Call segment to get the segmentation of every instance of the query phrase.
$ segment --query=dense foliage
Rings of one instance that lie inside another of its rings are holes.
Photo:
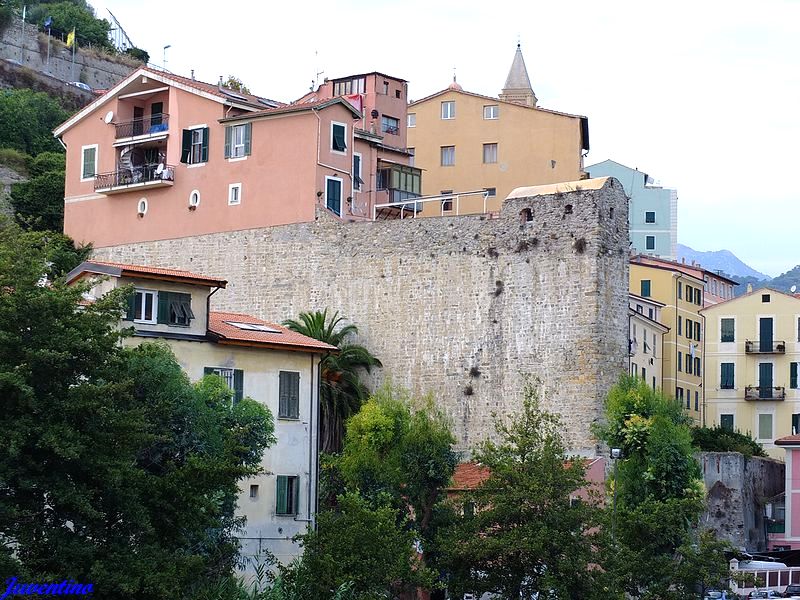
[[[6,222],[0,226],[0,396],[4,407],[0,414],[0,516],[0,573],[13,574],[23,581],[60,581],[66,578],[94,582],[96,599],[150,598],[155,599],[192,598],[207,582],[230,576],[237,557],[234,510],[238,481],[258,471],[262,452],[272,440],[272,416],[262,406],[248,399],[233,405],[230,391],[219,378],[210,377],[191,385],[167,346],[153,343],[123,350],[117,328],[127,290],[117,290],[89,304],[82,303],[82,286],[66,286],[58,276],[78,258],[58,234],[25,232]]]
[[[68,117],[68,113],[53,99],[43,92],[34,92],[28,89],[0,90],[0,147],[13,148],[30,155],[36,155],[42,152],[63,152],[62,147],[54,137],[51,131]]]
[[[359,332],[355,324],[344,324],[344,317],[339,316],[338,312],[331,314],[326,310],[301,313],[298,319],[290,319],[283,323],[286,327],[305,335],[337,347],[340,351],[325,356],[322,361],[321,410],[321,450],[326,453],[339,452],[343,444],[345,422],[349,417],[357,412],[368,394],[367,388],[360,380],[361,373],[382,365],[365,347],[350,341]]]
[[[113,49],[107,35],[112,25],[105,19],[98,19],[95,15],[94,9],[84,0],[68,0],[59,2],[41,1],[33,4],[29,8],[29,21],[42,27],[46,17],[52,17],[52,25],[51,29],[66,34],[74,29],[80,45],[90,44],[99,48]]]
[[[766,457],[767,455],[762,446],[755,441],[750,435],[719,427],[708,428],[702,427],[695,427],[691,429],[693,444],[700,450],[714,452],[738,452],[746,456]]]

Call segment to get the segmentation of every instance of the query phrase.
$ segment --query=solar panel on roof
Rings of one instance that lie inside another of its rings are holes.
[[[236,327],[243,330],[257,331],[278,334],[283,333],[280,331],[261,324],[248,323],[232,321],[225,321],[226,324]]]
[[[266,106],[270,107],[271,108],[276,108],[280,105],[277,101],[271,100],[266,98],[258,97],[258,101]]]
[[[246,97],[235,93],[227,89],[221,89],[222,93],[230,97],[244,101],[248,101]]]

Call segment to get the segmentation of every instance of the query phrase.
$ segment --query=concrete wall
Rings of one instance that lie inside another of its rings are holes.
[[[764,518],[765,501],[784,491],[785,464],[772,459],[758,458],[747,458],[738,453],[704,452],[696,455],[700,463],[707,492],[707,509],[701,520],[701,525],[715,531],[719,538],[730,541],[733,546],[752,552],[766,550],[766,532]]]
[[[94,89],[108,89],[121,80],[135,68],[141,64],[129,57],[121,57],[116,60],[98,51],[80,48],[76,51],[74,67],[72,60],[72,50],[58,39],[53,37],[50,42],[50,59],[48,64],[47,57],[47,35],[39,33],[35,25],[27,23],[23,34],[21,21],[16,18],[0,35],[0,59],[10,60],[36,71],[42,72],[62,81],[82,81]]]
[[[544,386],[544,406],[562,415],[568,447],[585,455],[594,455],[598,446],[590,431],[591,423],[601,418],[604,396],[627,366],[628,239],[627,200],[618,181],[609,179],[598,189],[507,200],[498,219],[470,216],[342,224],[320,211],[315,222],[102,248],[95,251],[95,257],[139,264],[168,265],[229,279],[229,286],[213,296],[213,308],[241,311],[276,320],[297,316],[301,311],[328,308],[339,311],[361,327],[361,341],[385,363],[374,375],[372,385],[386,378],[419,392],[432,392],[453,421],[459,447],[467,449],[492,431],[492,412],[507,413],[519,409],[524,373],[540,377]],[[533,209],[533,222],[520,223],[520,210]]]

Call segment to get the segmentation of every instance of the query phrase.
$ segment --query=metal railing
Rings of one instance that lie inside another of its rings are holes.
[[[122,122],[115,123],[116,132],[115,135],[116,139],[146,135],[152,135],[168,131],[169,121],[169,113],[162,113]]]
[[[754,386],[745,386],[745,400],[785,400],[786,393],[784,387]]]
[[[171,165],[147,164],[127,169],[122,169],[112,172],[95,175],[94,184],[95,191],[129,186],[156,181],[174,181],[175,166]]]
[[[786,351],[786,345],[785,341],[747,340],[745,343],[745,353],[758,354],[773,353],[784,354]]]
[[[385,125],[382,128],[382,132],[390,134],[397,135],[399,134],[399,127],[397,126]]]
[[[481,214],[487,213],[487,204],[488,192],[484,189],[453,194],[419,197],[411,199],[394,202],[378,204],[373,205],[373,221],[377,219],[378,211],[384,209],[398,209],[400,214],[399,218],[404,219],[406,210],[412,212],[413,218],[416,218],[417,214],[422,211],[425,204],[437,202],[441,205],[439,209],[440,216],[457,216],[461,214],[460,209],[461,198],[478,195],[483,195],[483,209]]]

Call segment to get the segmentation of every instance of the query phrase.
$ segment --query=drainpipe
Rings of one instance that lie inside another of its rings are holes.
[[[701,313],[700,315],[702,319],[702,352],[703,352],[701,361],[702,365],[702,374],[701,378],[702,394],[703,395],[702,402],[703,411],[702,414],[702,427],[706,428],[706,399],[705,386],[703,385],[706,375],[706,360],[705,347],[707,335],[706,324],[706,315]]]
[[[206,332],[208,333],[209,329],[210,319],[210,300],[213,295],[221,288],[218,286],[207,296],[206,305],[207,310],[206,315]]]
[[[67,146],[66,146],[61,138],[62,137],[56,137],[56,138],[65,151],[67,150]]]
[[[319,427],[320,419],[317,420],[316,431],[317,445],[314,444],[315,435],[314,422],[314,410],[315,402],[314,393],[315,389],[314,384],[314,356],[312,353],[311,358],[311,384],[309,426],[309,476],[307,517],[306,519],[295,517],[293,521],[310,523],[312,529],[316,530],[316,521],[315,516],[318,510],[319,492]],[[316,389],[317,395],[316,402],[318,407],[319,403],[321,380],[321,369],[322,361],[324,357],[320,357],[317,366],[317,382]],[[311,486],[312,472],[314,473],[317,484],[315,489]],[[314,508],[312,512],[312,500]],[[316,464],[313,463],[316,457]]]

